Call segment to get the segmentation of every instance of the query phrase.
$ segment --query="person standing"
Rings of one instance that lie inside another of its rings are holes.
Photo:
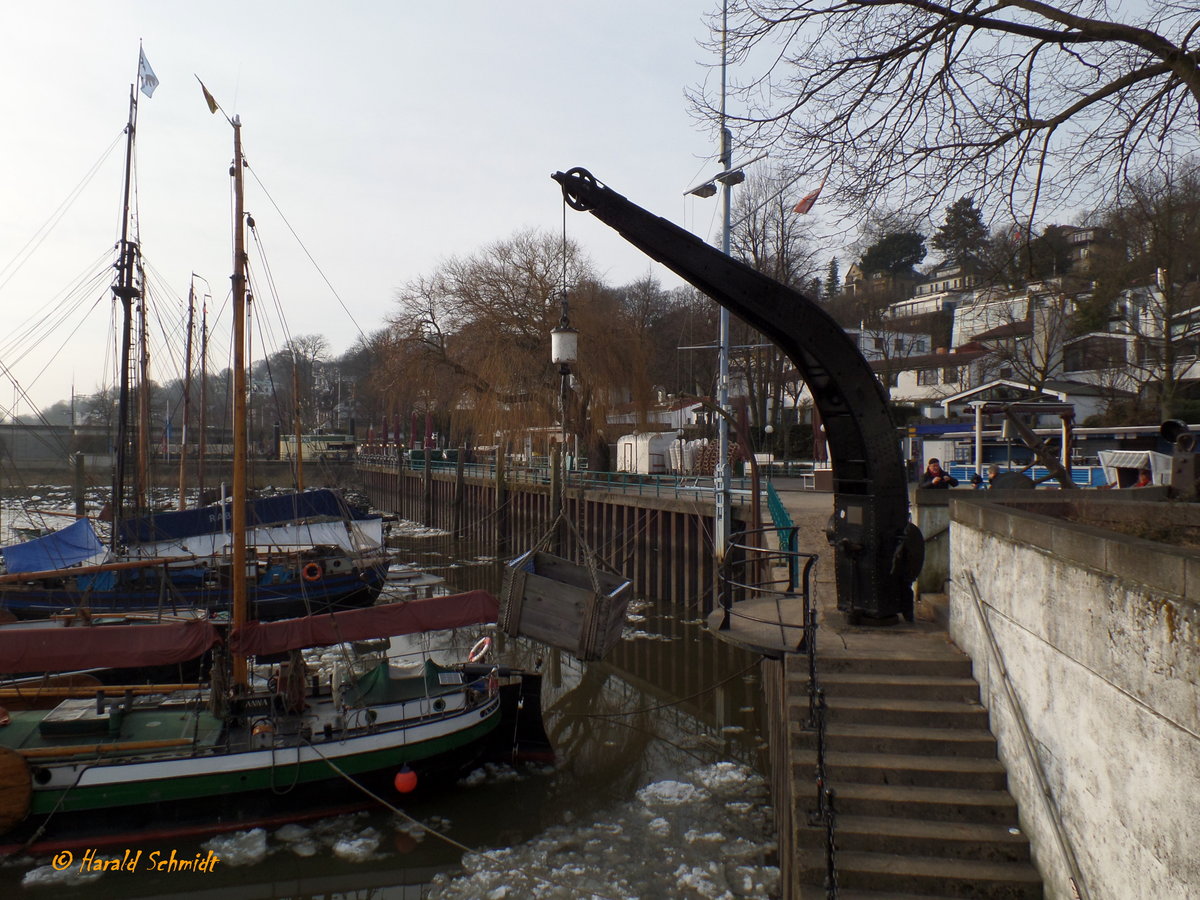
[[[919,482],[919,488],[940,489],[948,489],[958,485],[958,480],[942,469],[940,462],[937,458],[933,458],[928,461],[927,466]]]

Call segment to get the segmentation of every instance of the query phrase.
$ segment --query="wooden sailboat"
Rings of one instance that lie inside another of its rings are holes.
[[[385,584],[388,559],[383,547],[382,518],[352,508],[336,491],[302,492],[247,505],[245,486],[246,448],[245,409],[235,411],[234,501],[198,510],[156,513],[148,509],[149,405],[148,355],[145,348],[146,312],[139,244],[130,231],[132,162],[138,107],[136,83],[131,89],[126,146],[122,223],[113,295],[122,308],[119,387],[108,555],[104,556],[90,521],[83,520],[30,546],[25,544],[1,548],[6,570],[0,577],[0,608],[21,619],[46,618],[78,606],[101,614],[194,608],[213,613],[229,612],[233,587],[248,584],[248,614],[256,618],[279,618],[371,605]],[[243,343],[246,288],[244,240],[239,226],[235,256],[235,326]],[[245,359],[234,365],[235,393],[245,405]],[[137,426],[133,427],[131,412],[135,369],[139,378]],[[137,459],[133,491],[129,491],[130,457]],[[181,503],[183,498],[184,455],[180,453]],[[252,529],[239,548],[230,537],[245,536]],[[240,190],[242,171],[233,172]]]
[[[247,806],[277,811],[292,799],[309,804],[312,792],[329,791],[345,798],[347,781],[381,790],[401,766],[417,771],[417,783],[443,772],[455,772],[478,757],[501,723],[505,706],[540,712],[539,675],[423,662],[415,671],[401,672],[379,655],[360,657],[322,677],[310,678],[299,650],[359,640],[464,627],[497,620],[498,601],[485,591],[272,622],[250,621],[247,536],[244,330],[239,321],[247,303],[243,240],[241,121],[234,116],[235,155],[234,342],[235,442],[231,533],[233,617],[227,626],[205,619],[168,624],[89,629],[0,632],[0,672],[68,668],[68,664],[163,664],[220,649],[209,687],[111,696],[92,690],[63,700],[54,709],[5,712],[0,720],[0,831],[53,836],[58,828],[100,820],[109,831],[121,817],[164,829],[197,812],[209,821],[244,822]],[[250,683],[248,658],[290,654],[265,686]]]

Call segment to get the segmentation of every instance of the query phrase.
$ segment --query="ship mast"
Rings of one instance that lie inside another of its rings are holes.
[[[186,510],[186,471],[188,428],[190,419],[193,358],[193,345],[195,301],[194,276],[189,286],[185,365],[182,420],[178,474],[178,510]]]
[[[239,116],[235,115],[231,121],[234,132],[234,150],[233,169],[235,208],[232,290],[233,317],[233,460],[231,536],[232,540],[232,625],[234,633],[243,627],[247,618],[247,558],[246,535],[247,475],[246,373],[245,364],[245,325],[247,298],[247,261],[244,232],[245,219],[243,189],[243,159]],[[235,691],[248,685],[246,658],[237,653],[233,660],[233,683]]]
[[[119,388],[113,481],[111,500],[111,527],[110,545],[114,553],[118,550],[120,539],[120,525],[124,514],[127,455],[129,443],[129,402],[132,356],[132,333],[133,301],[139,294],[134,278],[137,250],[136,245],[129,240],[132,156],[136,127],[137,105],[136,85],[131,86],[129,118],[126,131],[127,138],[124,177],[124,186],[117,282],[112,289],[114,297],[120,301],[122,306]]]

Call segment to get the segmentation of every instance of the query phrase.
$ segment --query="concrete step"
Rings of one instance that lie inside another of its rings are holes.
[[[995,739],[989,732],[982,730],[913,727],[832,722],[826,727],[826,746],[828,752],[875,753],[894,755],[931,755],[996,759],[997,754]],[[794,727],[791,732],[792,751],[816,748],[816,731]]]
[[[988,730],[988,711],[980,705],[954,701],[832,696],[826,695],[827,722],[843,724],[855,723],[862,724],[897,725],[913,727],[968,729]],[[791,721],[800,722],[808,718],[808,701],[806,696],[802,701],[796,700],[789,703],[788,714]]]
[[[936,700],[978,703],[980,699],[978,683],[971,677],[951,677],[931,675],[910,675],[879,673],[819,672],[818,684],[825,692],[827,698],[855,696],[859,697],[900,698],[919,700]],[[807,696],[807,671],[803,673],[789,673],[789,688]]]
[[[971,859],[988,862],[1028,862],[1031,856],[1027,837],[1013,826],[959,822],[929,821],[882,817],[839,815],[836,821],[835,842],[839,851],[866,852],[936,858]],[[818,827],[801,829],[798,834],[799,845],[813,850],[823,848],[824,830]]]
[[[835,810],[838,816],[884,817],[941,822],[957,822],[1012,826],[1017,826],[1017,805],[1007,791],[983,791],[915,786],[840,784],[832,784],[835,791]],[[797,800],[797,814],[806,816],[812,802],[807,797]]]
[[[818,679],[822,678],[831,673],[839,673],[940,676],[962,678],[971,677],[971,660],[954,646],[947,644],[943,646],[876,648],[818,650]]]
[[[997,759],[969,757],[826,752],[826,770],[828,779],[835,786],[850,783],[973,789],[978,790],[1004,790],[1007,786],[1005,769]],[[793,774],[798,784],[815,781],[816,749],[793,752]]]
[[[837,853],[838,888],[846,888],[838,895],[843,900],[850,896],[849,890],[880,890],[946,898],[975,898],[979,900],[1042,900],[1042,883],[1036,869],[1028,863],[1002,863],[940,858],[911,857],[849,851]],[[801,861],[810,883],[819,883],[824,869],[823,857],[817,850],[801,854]]]

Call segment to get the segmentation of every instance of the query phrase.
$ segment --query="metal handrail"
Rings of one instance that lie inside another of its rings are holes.
[[[1055,837],[1070,872],[1068,880],[1074,897],[1078,900],[1088,900],[1088,894],[1076,854],[1068,836],[1042,763],[1036,748],[1036,742],[1027,722],[1024,711],[1011,681],[1006,663],[986,612],[973,573],[969,570],[964,573],[973,605],[997,668],[999,680],[1006,697],[1032,771],[1038,783],[1038,793],[1042,798],[1052,825]]]
[[[771,621],[735,610],[735,595],[773,595],[776,600],[776,620],[779,624],[782,645],[787,646],[787,628],[800,628],[803,636],[796,650],[805,652],[808,675],[808,716],[802,727],[815,732],[816,746],[815,785],[815,809],[809,808],[809,823],[824,829],[824,883],[827,900],[836,900],[838,893],[836,826],[836,793],[829,785],[826,766],[827,710],[824,692],[819,683],[816,652],[817,612],[811,593],[812,569],[818,558],[816,554],[797,551],[798,527],[771,527],[743,531],[733,536],[720,572],[720,601],[724,611],[720,628],[728,631],[733,616],[750,621],[764,622]],[[782,598],[795,596],[798,589],[802,600],[802,623],[784,622],[779,604]],[[760,577],[780,563],[786,568],[786,575],[782,578]],[[772,533],[780,536],[780,549],[774,550],[762,545]]]

